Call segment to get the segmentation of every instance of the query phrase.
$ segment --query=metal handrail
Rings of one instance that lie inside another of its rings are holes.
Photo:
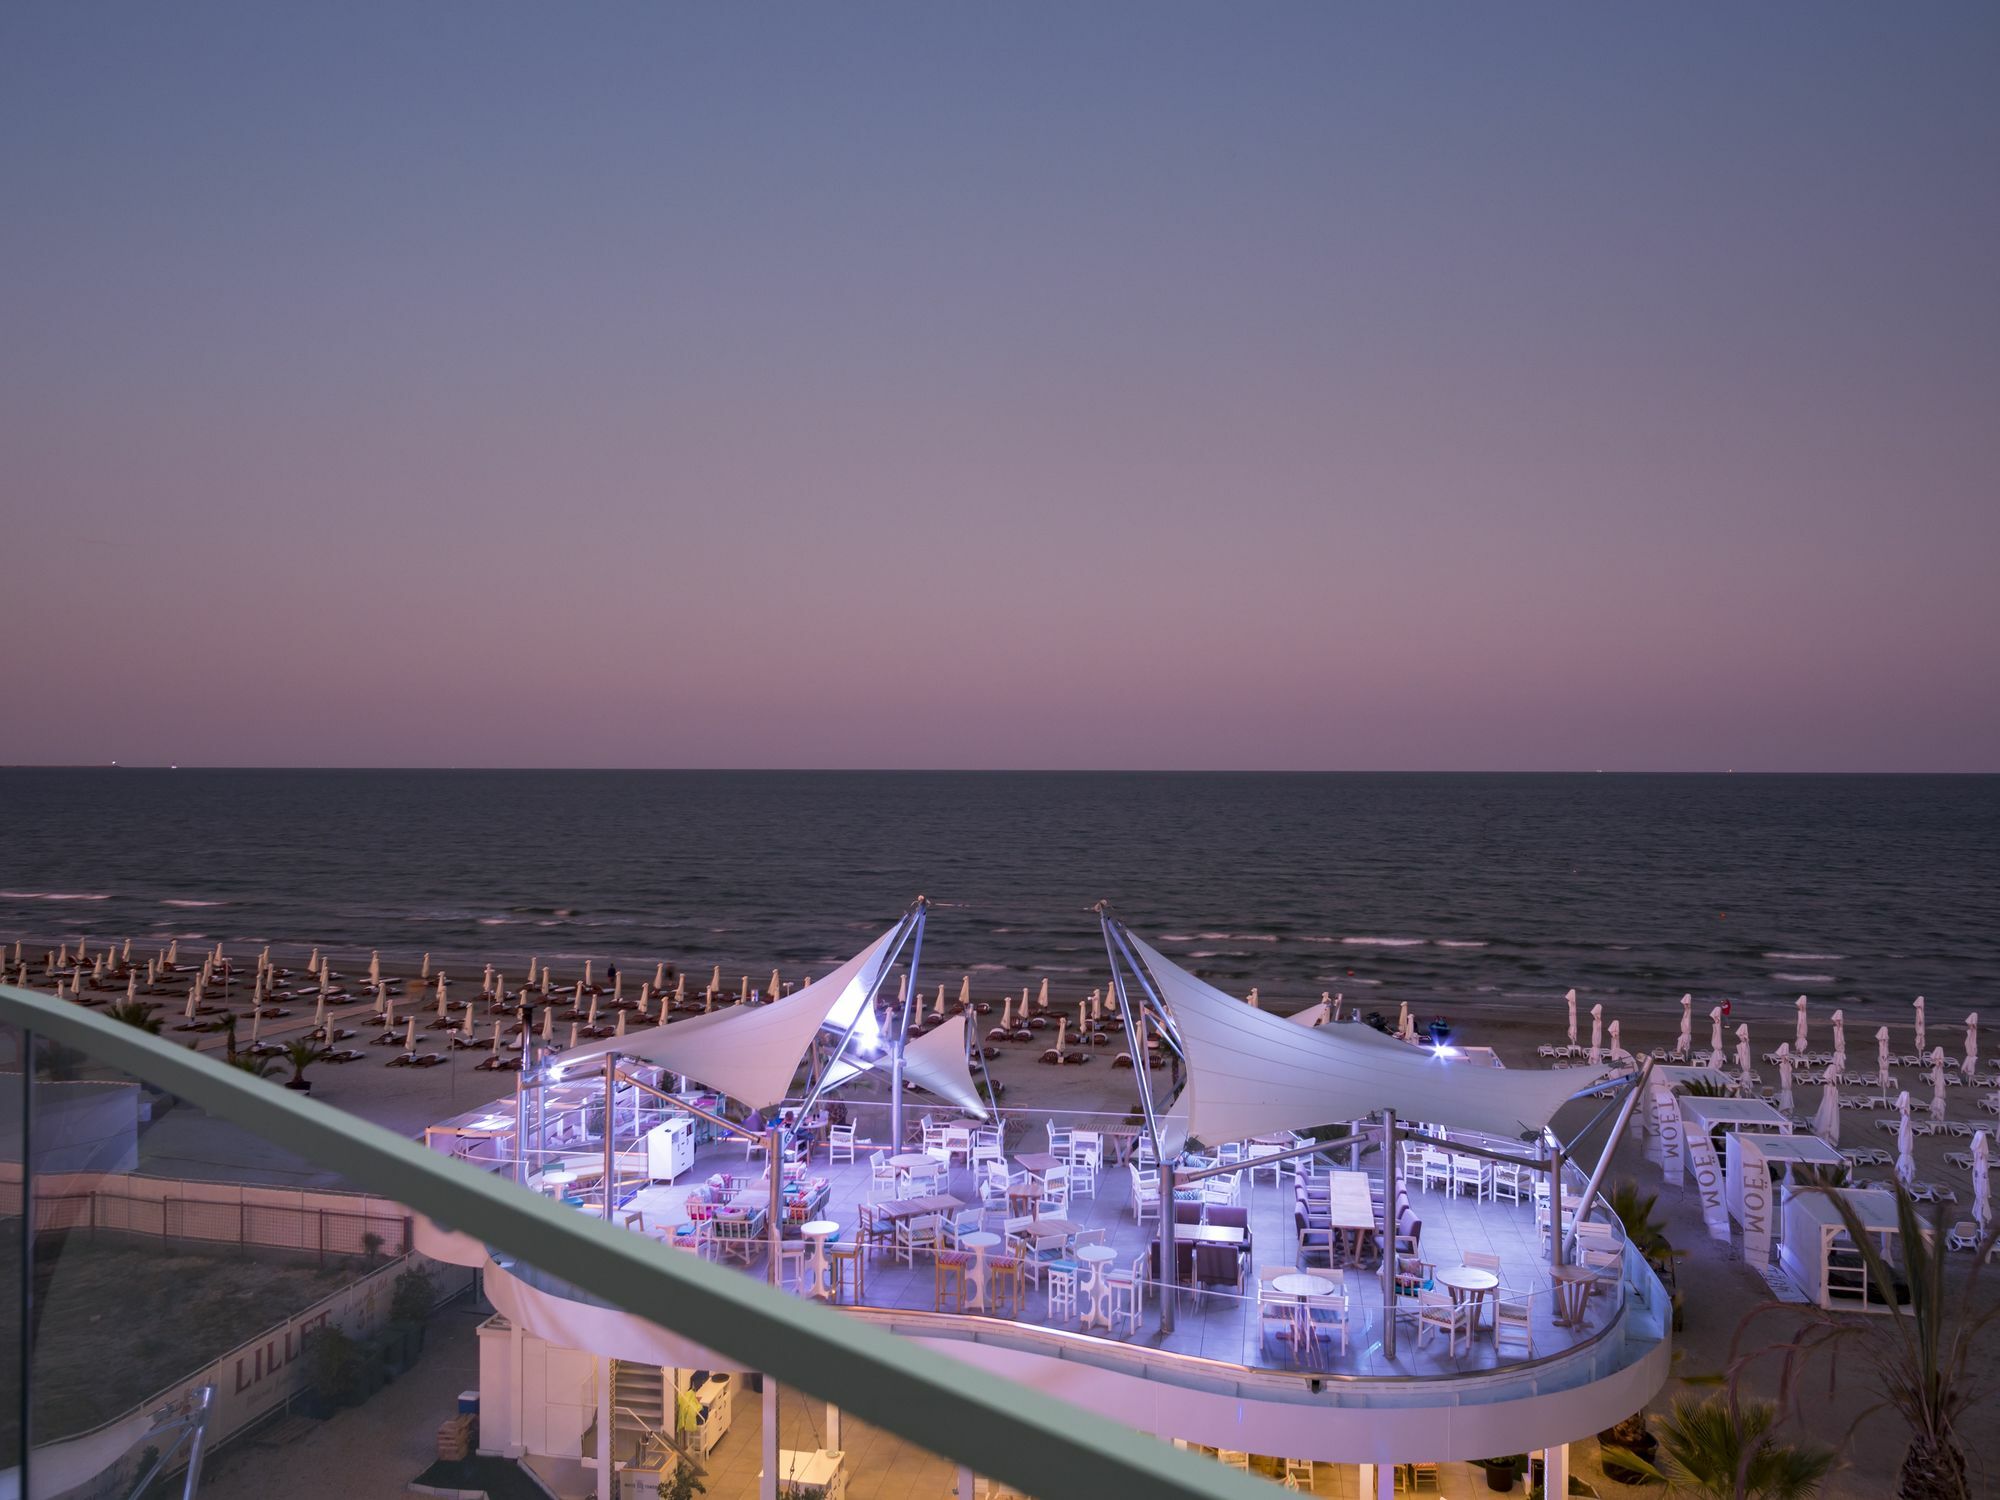
[[[1264,1500],[1274,1488],[1114,1422],[1079,1423],[1071,1405],[691,1256],[659,1256],[653,1241],[584,1215],[370,1123],[68,1002],[13,986],[0,986],[0,1023],[56,1039],[364,1186],[538,1266],[558,1265],[572,1285],[823,1400],[837,1401],[856,1416],[1019,1489],[1049,1498],[1139,1492],[1179,1500]]]

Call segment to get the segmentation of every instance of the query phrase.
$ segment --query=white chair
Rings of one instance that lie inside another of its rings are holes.
[[[1306,1297],[1304,1304],[1305,1328],[1315,1347],[1321,1342],[1333,1343],[1337,1338],[1340,1353],[1345,1355],[1347,1347],[1348,1317],[1348,1302],[1343,1294]]]
[[[830,1164],[844,1160],[851,1164],[855,1158],[855,1147],[856,1127],[850,1123],[830,1125],[828,1133],[828,1159]]]
[[[1073,1142],[1074,1131],[1071,1127],[1057,1126],[1052,1118],[1048,1123],[1047,1130],[1049,1141],[1049,1154],[1066,1159],[1070,1154]]]
[[[944,1162],[933,1156],[928,1162],[904,1169],[902,1173],[902,1187],[911,1196],[937,1192],[944,1168]]]
[[[1451,1157],[1451,1191],[1454,1196],[1462,1196],[1469,1190],[1475,1201],[1483,1201],[1491,1196],[1491,1164],[1483,1158],[1462,1153],[1453,1153]]]
[[[940,1248],[943,1229],[943,1217],[936,1214],[911,1215],[898,1221],[895,1229],[897,1254],[913,1267],[915,1252],[921,1249],[933,1254]]]
[[[808,1263],[804,1241],[782,1241],[779,1248],[779,1287],[802,1295],[807,1289]]]
[[[1452,1187],[1452,1166],[1450,1156],[1434,1147],[1421,1147],[1422,1169],[1422,1189],[1427,1192],[1434,1190],[1450,1192]]]
[[[1303,1307],[1294,1299],[1274,1297],[1260,1300],[1258,1310],[1261,1343],[1267,1350],[1275,1341],[1290,1351],[1294,1357],[1303,1357]]]
[[[1441,1332],[1447,1337],[1449,1353],[1456,1355],[1461,1334],[1469,1350],[1471,1337],[1470,1322],[1470,1307],[1456,1304],[1445,1294],[1433,1291],[1423,1291],[1418,1294],[1418,1347],[1422,1348],[1432,1334]]]
[[[1063,1217],[1067,1214],[1070,1192],[1070,1176],[1068,1167],[1059,1166],[1048,1170],[1042,1174],[1042,1195],[1039,1205],[1039,1214],[1050,1217]]]
[[[877,1150],[870,1158],[870,1177],[868,1187],[868,1199],[873,1202],[879,1197],[895,1198],[899,1193],[899,1172],[891,1163],[886,1151]]]
[[[1088,1159],[1093,1168],[1101,1168],[1103,1161],[1103,1141],[1101,1132],[1080,1129],[1072,1131],[1069,1161],[1074,1168],[1080,1160]]]
[[[1159,1172],[1154,1170],[1143,1169],[1135,1165],[1130,1167],[1132,1211],[1136,1222],[1143,1225],[1149,1217],[1157,1223],[1161,1222],[1162,1202]]]
[[[1289,1491],[1311,1494],[1314,1490],[1315,1476],[1313,1460],[1285,1457],[1284,1462],[1283,1485]]]
[[[970,1127],[948,1127],[942,1132],[941,1141],[945,1162],[948,1168],[955,1157],[970,1165],[972,1146]]]
[[[1077,1152],[1072,1155],[1069,1171],[1069,1193],[1072,1198],[1086,1198],[1094,1200],[1097,1177],[1097,1165],[1095,1157],[1086,1152]]]
[[[965,1235],[978,1232],[982,1229],[984,1217],[983,1210],[974,1208],[965,1208],[957,1211],[945,1220],[944,1235],[953,1249],[964,1249],[963,1239]]]
[[[1519,1205],[1527,1188],[1529,1174],[1525,1164],[1514,1162],[1497,1162],[1492,1164],[1492,1196],[1495,1203],[1503,1197],[1510,1203]]]
[[[1532,1358],[1534,1353],[1532,1306],[1526,1298],[1502,1287],[1495,1302],[1495,1321],[1494,1332],[1496,1349],[1511,1338],[1519,1340],[1528,1356]]]

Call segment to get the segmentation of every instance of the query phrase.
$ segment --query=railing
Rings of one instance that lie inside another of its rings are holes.
[[[0,985],[0,1025],[18,1028],[26,1080],[33,1082],[38,1039],[45,1038],[176,1095],[268,1142],[538,1266],[558,1265],[572,1284],[637,1317],[675,1331],[748,1367],[849,1410],[859,1419],[901,1435],[1026,1492],[1046,1497],[1139,1493],[1196,1500],[1254,1500],[1272,1489],[1111,1422],[1079,1424],[1071,1406],[689,1256],[660,1256],[652,1241],[582,1215],[369,1124],[71,1003]],[[24,1087],[21,1145],[33,1194],[35,1087]],[[24,1404],[37,1377],[30,1341],[21,1339],[17,1367]],[[22,1493],[36,1496],[32,1451],[23,1443]],[[22,1219],[23,1254],[32,1260],[34,1239]]]

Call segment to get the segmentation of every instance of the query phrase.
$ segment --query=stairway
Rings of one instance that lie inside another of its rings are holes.
[[[613,1458],[620,1466],[656,1467],[671,1450],[654,1438],[656,1433],[672,1431],[671,1396],[663,1370],[658,1366],[613,1360],[612,1364]]]

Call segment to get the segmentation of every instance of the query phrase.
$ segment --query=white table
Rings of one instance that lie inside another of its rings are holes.
[[[830,1220],[813,1220],[801,1225],[801,1236],[812,1243],[810,1266],[811,1271],[810,1296],[824,1300],[831,1300],[832,1294],[826,1250],[828,1240],[839,1232],[840,1224]]]
[[[986,1311],[985,1287],[987,1253],[1002,1243],[1000,1234],[982,1230],[962,1235],[960,1244],[974,1253],[966,1296],[967,1311]]]
[[[1112,1326],[1110,1314],[1110,1288],[1105,1276],[1105,1267],[1116,1258],[1117,1252],[1106,1244],[1084,1245],[1075,1251],[1075,1258],[1085,1267],[1086,1275],[1079,1290],[1089,1297],[1089,1303],[1082,1316],[1081,1325],[1085,1328],[1101,1327],[1109,1330]]]
[[[1434,1271],[1434,1279],[1448,1289],[1455,1303],[1470,1307],[1470,1323],[1475,1330],[1480,1320],[1481,1303],[1489,1296],[1497,1294],[1500,1279],[1494,1274],[1485,1270],[1462,1265]]]

